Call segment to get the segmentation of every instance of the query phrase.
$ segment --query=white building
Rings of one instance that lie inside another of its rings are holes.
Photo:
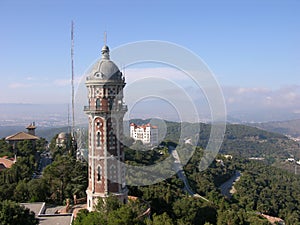
[[[131,123],[130,126],[130,137],[131,137],[135,140],[139,140],[143,142],[143,144],[147,144],[154,145],[158,144],[158,130],[157,126],[153,126],[150,124],[149,123],[144,125],[139,126],[133,123]]]

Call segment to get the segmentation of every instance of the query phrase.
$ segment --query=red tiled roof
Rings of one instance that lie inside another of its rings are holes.
[[[280,223],[284,222],[281,218],[275,217],[270,216],[265,214],[261,214],[263,217],[267,219],[270,223],[275,225],[277,221],[278,222]]]
[[[4,158],[0,158],[0,166],[1,164],[6,168],[11,168],[14,163],[15,162],[9,159]]]
[[[150,123],[141,125],[140,126],[135,124],[136,123],[131,123],[130,126],[134,126],[135,130],[137,128],[143,128],[145,131],[146,127],[150,127],[154,129],[155,129],[159,128],[156,126],[152,126]]]
[[[38,140],[39,138],[39,137],[23,132],[19,132],[15,134],[7,137],[4,139],[7,141],[14,141],[29,140]]]

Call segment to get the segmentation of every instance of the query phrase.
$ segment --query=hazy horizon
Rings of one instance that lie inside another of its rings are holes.
[[[70,41],[71,21],[75,21],[74,38],[75,85],[80,87],[84,82],[86,70],[101,56],[100,50],[104,43],[104,32],[107,31],[107,44],[111,50],[111,57],[114,61],[114,49],[127,43],[146,40],[157,40],[173,43],[199,57],[210,70],[223,92],[227,113],[230,120],[244,122],[255,122],[296,119],[300,117],[300,85],[299,80],[300,68],[299,64],[300,52],[300,16],[298,10],[300,3],[294,0],[284,1],[253,1],[233,2],[214,1],[162,2],[140,2],[132,1],[92,2],[78,1],[71,4],[67,2],[39,1],[32,0],[27,2],[9,1],[1,2],[0,22],[3,34],[0,46],[1,50],[0,57],[2,63],[0,74],[4,78],[0,85],[0,103],[33,104],[34,110],[24,109],[18,112],[11,112],[8,107],[0,110],[0,116],[12,118],[22,116],[29,119],[39,117],[43,120],[51,115],[51,120],[68,120],[68,106],[71,102],[71,72]],[[126,83],[125,90],[138,79],[154,76],[161,76],[179,86],[189,95],[199,114],[198,120],[210,120],[210,107],[205,94],[198,90],[188,76],[184,76],[182,72],[169,65],[140,63],[140,65],[117,65],[125,75]],[[152,117],[161,116],[166,112],[165,119],[177,120],[176,113],[169,113],[170,106],[156,99],[149,108],[144,101],[137,105],[128,117]],[[48,110],[36,108],[36,104],[58,104],[60,106],[44,107]],[[179,93],[174,89],[162,90],[162,93],[167,91],[170,97]],[[79,103],[77,113],[82,114],[83,103]],[[175,55],[184,63],[186,59],[180,55]],[[191,115],[189,119],[193,120],[195,116]],[[175,27],[174,21],[178,21]]]

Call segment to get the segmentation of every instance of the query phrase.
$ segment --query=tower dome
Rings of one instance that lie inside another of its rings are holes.
[[[110,60],[109,49],[110,48],[106,45],[105,44],[102,48],[101,52],[102,54],[102,58],[95,63],[89,73],[87,79],[90,80],[121,80],[122,78],[122,74],[117,66],[114,62]]]

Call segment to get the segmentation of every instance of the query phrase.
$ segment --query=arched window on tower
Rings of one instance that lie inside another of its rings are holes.
[[[96,101],[96,109],[100,109],[101,105],[101,102],[99,98],[97,98]]]
[[[97,180],[98,182],[101,181],[102,171],[101,167],[102,166],[98,165],[97,170]]]
[[[97,147],[100,147],[101,145],[101,136],[100,132],[97,132]]]

